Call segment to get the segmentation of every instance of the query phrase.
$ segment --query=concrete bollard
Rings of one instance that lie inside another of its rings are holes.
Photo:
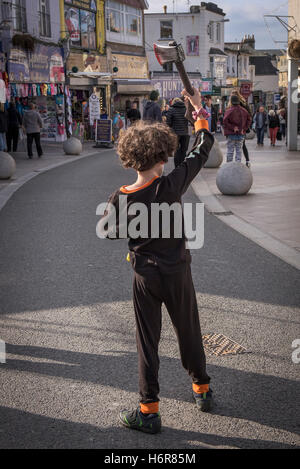
[[[66,155],[80,155],[83,149],[82,144],[79,139],[78,139],[74,137],[70,137],[70,138],[66,140],[63,144],[63,149]]]
[[[218,188],[222,194],[227,195],[246,195],[252,187],[253,181],[253,176],[251,171],[248,167],[241,163],[237,162],[231,162],[223,165],[219,170],[217,174],[216,183]]]
[[[5,152],[1,151],[0,154],[0,179],[9,179],[12,177],[16,170],[16,165],[15,161],[11,156],[11,155]]]
[[[220,145],[217,139],[215,137],[215,142],[213,146],[209,155],[209,157],[205,165],[204,164],[204,168],[216,168],[220,167],[223,161],[223,153],[221,149]]]

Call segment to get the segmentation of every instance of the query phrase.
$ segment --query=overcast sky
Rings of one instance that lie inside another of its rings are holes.
[[[226,14],[226,18],[230,19],[230,23],[225,23],[225,41],[240,41],[245,34],[255,34],[256,40],[256,48],[282,48],[284,44],[277,44],[273,41],[287,41],[287,32],[280,24],[277,19],[269,18],[266,19],[268,26],[266,26],[263,15],[265,14],[288,15],[288,1],[278,0],[216,0],[214,1]],[[185,0],[148,0],[149,6],[149,13],[159,12],[163,10],[163,5],[167,5],[169,12],[173,12],[173,4],[178,12],[185,12],[189,11],[189,5],[198,5],[202,2],[198,0],[193,0],[189,1]]]

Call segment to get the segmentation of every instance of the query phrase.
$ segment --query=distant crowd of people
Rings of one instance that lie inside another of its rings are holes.
[[[205,95],[203,98],[203,108],[207,111],[209,128],[212,133],[222,131],[227,140],[227,162],[236,161],[241,162],[243,154],[246,161],[246,165],[250,168],[250,161],[249,154],[246,143],[247,135],[251,132],[256,132],[257,146],[263,146],[266,133],[269,132],[270,146],[275,146],[277,140],[281,140],[286,138],[286,122],[287,116],[286,109],[282,108],[278,110],[272,109],[267,112],[262,105],[258,107],[256,112],[253,114],[247,102],[238,90],[233,90],[230,97],[227,108],[224,113],[218,113],[218,107],[213,105],[211,95]],[[153,90],[150,95],[149,99],[144,106],[143,115],[139,112],[137,103],[133,104],[131,109],[127,113],[127,122],[129,126],[138,120],[142,119],[151,122],[165,122],[176,134],[178,138],[178,145],[174,160],[176,166],[180,165],[186,156],[189,146],[192,129],[186,117],[186,105],[183,97],[177,97],[162,107],[158,104],[159,95],[158,91]],[[115,131],[114,135],[117,140],[120,128],[125,127],[125,119],[122,120],[119,113],[116,113],[114,124]]]
[[[25,111],[22,118],[16,107],[14,102],[11,102],[7,110],[1,109],[0,112],[0,151],[17,152],[20,135],[20,132],[25,132],[27,137],[27,148],[28,158],[32,160],[33,154],[33,143],[35,141],[37,152],[40,158],[43,154],[40,137],[40,132],[43,126],[43,123],[39,113],[36,109],[35,104],[31,103],[28,110]]]

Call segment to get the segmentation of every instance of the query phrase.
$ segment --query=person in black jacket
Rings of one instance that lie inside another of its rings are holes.
[[[6,142],[5,135],[7,131],[7,112],[4,110],[0,109],[0,151],[6,151]]]
[[[21,126],[22,122],[21,118],[16,108],[14,103],[10,103],[10,105],[8,109],[8,128],[6,133],[7,151],[10,152],[11,150],[11,146],[13,140],[13,152],[17,152],[19,133],[19,126]]]
[[[159,92],[157,90],[153,90],[150,94],[150,97],[145,106],[143,116],[143,120],[150,122],[156,122],[154,121],[162,122],[162,115],[160,107],[157,102],[159,96]]]
[[[178,145],[177,150],[174,157],[175,167],[179,166],[184,160],[189,147],[190,137],[188,133],[188,121],[185,117],[186,111],[186,107],[184,103],[181,98],[175,98],[173,101],[171,106],[166,114],[166,122],[169,127],[177,134],[178,138]]]

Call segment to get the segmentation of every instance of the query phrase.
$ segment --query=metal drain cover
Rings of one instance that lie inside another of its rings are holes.
[[[245,353],[247,353],[247,351],[244,347],[230,339],[222,334],[208,334],[203,336],[203,343],[204,347],[207,352],[217,356],[226,355],[235,355]]]

